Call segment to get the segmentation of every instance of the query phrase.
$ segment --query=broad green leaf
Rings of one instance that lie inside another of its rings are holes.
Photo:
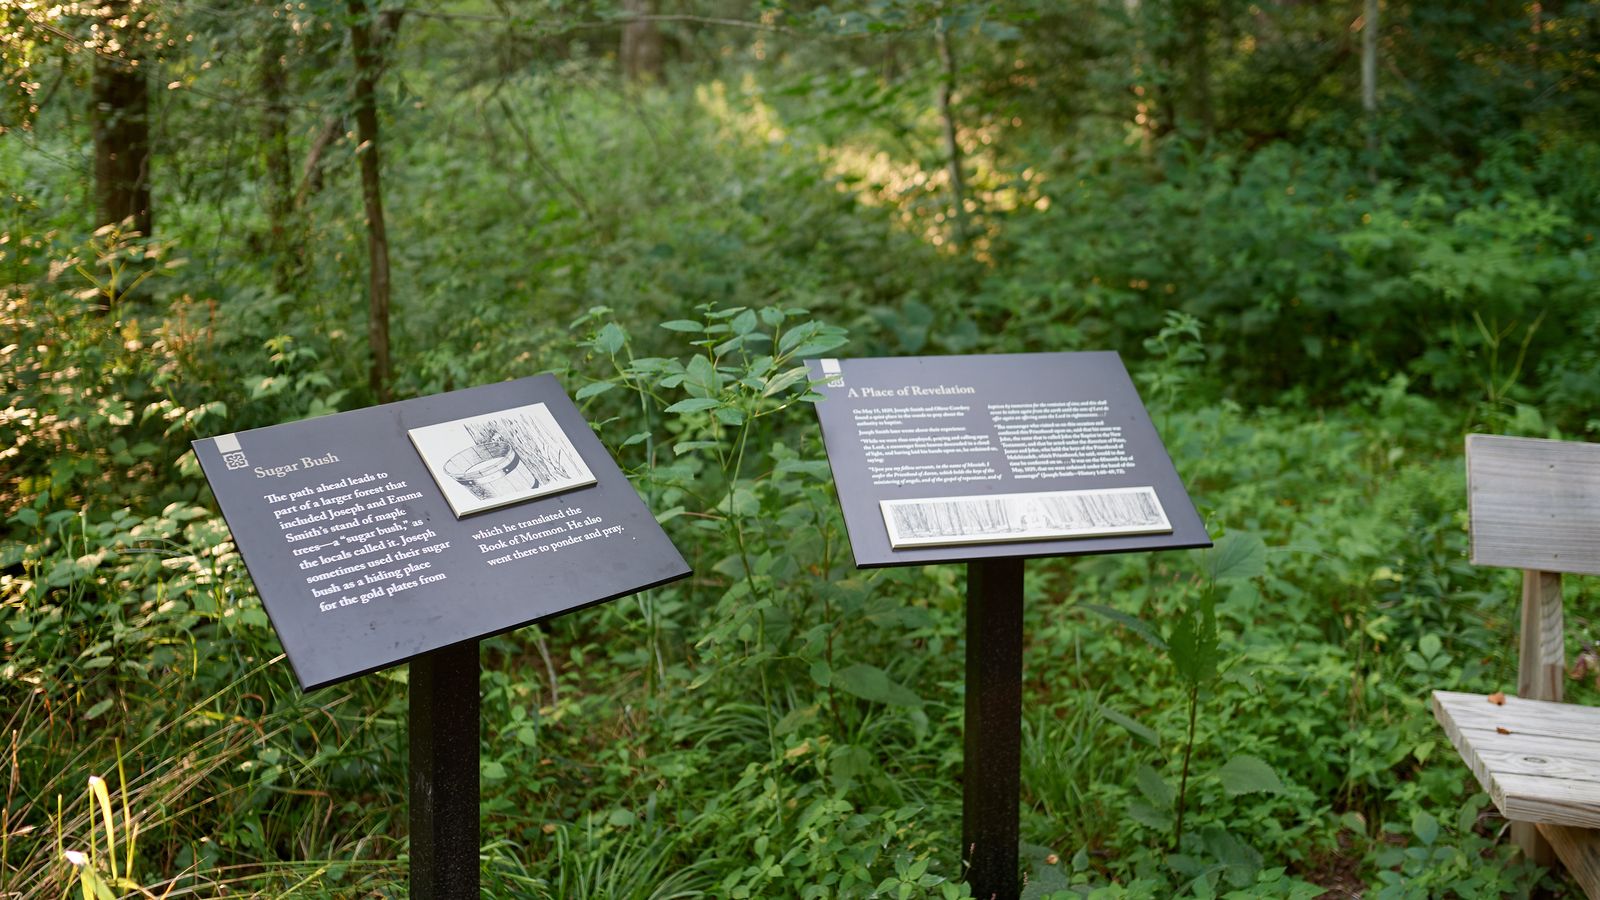
[[[1134,820],[1149,827],[1162,831],[1170,830],[1173,825],[1173,813],[1171,809],[1163,809],[1141,800],[1131,800],[1126,807],[1127,815]]]
[[[1412,816],[1411,825],[1413,834],[1425,845],[1432,846],[1438,838],[1439,830],[1439,824],[1436,818],[1428,812],[1418,809]]]
[[[582,401],[604,393],[610,390],[616,386],[615,382],[605,381],[597,381],[584,386],[575,393],[575,400]]]
[[[1429,633],[1422,636],[1419,641],[1419,649],[1422,657],[1431,660],[1441,652],[1442,648],[1442,642],[1439,636],[1433,633]]]
[[[1231,533],[1219,539],[1211,549],[1201,551],[1205,573],[1214,581],[1256,577],[1265,572],[1266,546],[1259,536],[1248,533]]]
[[[1183,609],[1168,638],[1169,655],[1182,681],[1189,686],[1201,686],[1210,682],[1216,675],[1217,664],[1220,660],[1219,643],[1213,608],[1214,599],[1209,594],[1196,601],[1197,609]]]
[[[704,330],[703,326],[699,323],[687,320],[672,320],[661,323],[661,328],[679,332],[697,333]]]
[[[833,673],[833,682],[849,693],[866,700],[897,706],[918,707],[923,704],[922,699],[914,692],[890,678],[884,670],[874,666],[858,663]]]
[[[1128,628],[1158,650],[1168,650],[1167,644],[1147,623],[1135,616],[1108,606],[1091,603],[1080,603],[1079,607],[1107,618]]]
[[[1136,784],[1140,791],[1152,804],[1161,809],[1170,809],[1176,800],[1176,791],[1164,778],[1149,765],[1142,764],[1136,769],[1135,776]]]
[[[1216,773],[1226,792],[1231,796],[1257,792],[1282,793],[1286,790],[1277,775],[1267,763],[1256,757],[1248,755],[1238,755],[1229,759]]]
[[[820,709],[818,705],[813,705],[792,710],[781,718],[774,728],[776,734],[780,736],[786,735],[809,723],[813,722],[817,719]]]
[[[841,334],[830,334],[819,336],[804,342],[791,351],[792,356],[803,359],[811,358],[835,349],[848,343],[848,337]]]
[[[1154,747],[1160,748],[1160,736],[1152,729],[1142,724],[1135,719],[1109,706],[1102,705],[1097,708],[1103,717],[1125,729],[1137,738]]]
[[[712,397],[718,395],[721,380],[710,360],[704,356],[694,356],[686,366],[684,385],[691,395],[699,397]]]
[[[779,393],[793,385],[805,380],[808,376],[808,369],[804,366],[798,366],[787,370],[766,380],[762,393],[762,397],[769,397]]]
[[[626,341],[626,333],[617,323],[612,322],[606,324],[597,334],[594,343],[595,348],[603,353],[614,354],[624,346]]]
[[[720,405],[720,401],[714,398],[702,397],[692,397],[677,402],[666,408],[665,412],[674,413],[684,413],[701,411],[714,408]]]

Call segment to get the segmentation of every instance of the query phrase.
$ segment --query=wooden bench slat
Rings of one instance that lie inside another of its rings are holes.
[[[1517,774],[1495,772],[1493,776],[1495,787],[1490,793],[1505,816],[1514,821],[1566,825],[1587,828],[1600,828],[1600,784]]]
[[[1594,778],[1584,780],[1600,780],[1600,743],[1589,741],[1530,734],[1518,734],[1504,735],[1495,731],[1472,728],[1462,728],[1463,735],[1482,753],[1524,753],[1536,756],[1548,756],[1570,761],[1573,765],[1586,767],[1594,769]]]
[[[1449,708],[1456,726],[1472,730],[1494,730],[1504,727],[1514,735],[1534,735],[1600,743],[1600,708],[1525,699],[1508,695],[1503,706],[1489,703],[1485,695],[1446,691],[1434,691],[1435,699]]]
[[[1555,572],[1600,574],[1600,488],[1600,444],[1474,434],[1467,436],[1467,466],[1470,515],[1471,560],[1474,564]]]
[[[1600,761],[1592,759],[1567,757],[1544,753],[1531,747],[1508,750],[1490,750],[1479,745],[1474,736],[1473,743],[1474,749],[1486,768],[1497,776],[1511,774],[1557,779],[1600,785]]]
[[[1567,825],[1600,828],[1600,709],[1507,697],[1504,705],[1492,704],[1485,695],[1435,691],[1431,706],[1453,745],[1502,814],[1513,821]],[[1496,728],[1505,728],[1511,733],[1502,735]]]

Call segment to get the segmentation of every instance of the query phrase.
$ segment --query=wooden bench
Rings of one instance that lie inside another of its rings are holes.
[[[1472,563],[1477,565],[1521,568],[1523,576],[1518,686],[1516,697],[1435,691],[1431,697],[1434,715],[1495,805],[1512,824],[1512,839],[1531,859],[1545,866],[1561,860],[1591,900],[1600,900],[1600,708],[1561,704],[1566,674],[1561,573],[1600,574],[1600,445],[1470,434],[1466,443]]]

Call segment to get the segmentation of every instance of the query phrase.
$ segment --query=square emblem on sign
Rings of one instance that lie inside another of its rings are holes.
[[[227,470],[233,470],[247,468],[249,464],[237,436],[233,434],[225,434],[215,438],[215,444],[222,457]]]

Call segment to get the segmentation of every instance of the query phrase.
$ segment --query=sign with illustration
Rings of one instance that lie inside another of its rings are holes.
[[[543,402],[514,409],[411,429],[409,436],[457,517],[496,508],[594,483],[595,478]]]
[[[482,637],[683,578],[690,569],[554,377],[538,376],[195,441],[195,451],[302,687],[309,690],[405,661],[422,653]]]
[[[856,561],[862,567],[960,561],[983,558],[1070,555],[1209,546],[1210,541],[1118,355],[1110,351],[966,356],[812,360],[808,366],[823,400],[815,403]]]

